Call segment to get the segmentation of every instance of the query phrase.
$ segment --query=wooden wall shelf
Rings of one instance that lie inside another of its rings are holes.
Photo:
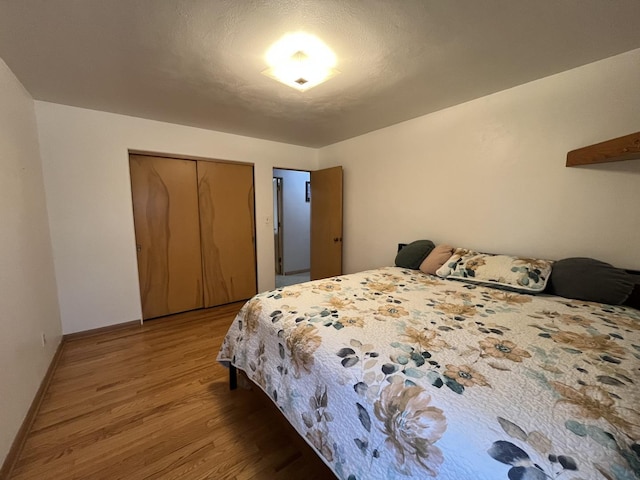
[[[620,137],[585,147],[568,152],[566,164],[566,167],[629,160],[640,159],[640,131],[632,134]]]

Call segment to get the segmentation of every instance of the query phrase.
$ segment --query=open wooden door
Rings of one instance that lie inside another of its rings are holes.
[[[130,167],[139,276],[143,319],[147,319],[195,309],[203,307],[203,294],[196,164],[192,161],[140,155],[130,155]]]
[[[342,274],[342,254],[343,174],[341,166],[310,172],[311,190],[311,226],[310,279],[313,280],[335,276]]]

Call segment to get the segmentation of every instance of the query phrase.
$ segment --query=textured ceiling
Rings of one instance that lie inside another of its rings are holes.
[[[640,0],[115,0],[0,0],[0,55],[35,99],[315,147],[326,145],[533,80],[640,47]],[[317,35],[337,54],[340,76],[301,94],[263,75],[265,50],[286,33],[301,30]]]

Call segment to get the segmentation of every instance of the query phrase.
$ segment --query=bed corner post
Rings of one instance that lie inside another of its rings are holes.
[[[231,364],[230,363],[229,370],[229,386],[230,390],[235,390],[237,387],[237,370],[235,366]]]

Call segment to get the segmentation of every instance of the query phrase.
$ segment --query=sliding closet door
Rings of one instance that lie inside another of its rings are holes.
[[[256,277],[253,166],[239,164],[198,161],[198,185],[200,208],[201,239],[203,256],[204,302],[205,307],[209,307],[246,299],[256,294]]]
[[[196,162],[192,161],[137,155],[130,155],[130,164],[134,217],[143,318],[147,319],[203,307],[202,267],[199,224]]]

